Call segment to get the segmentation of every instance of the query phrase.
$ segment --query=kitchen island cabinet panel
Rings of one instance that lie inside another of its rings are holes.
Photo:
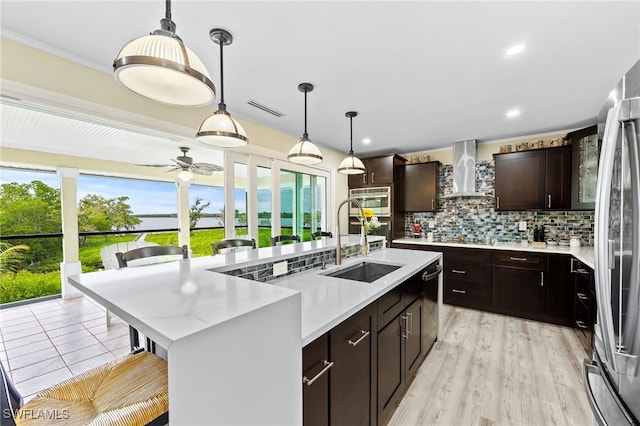
[[[329,342],[331,359],[335,364],[331,371],[330,390],[330,416],[332,425],[376,425],[376,405],[375,394],[377,351],[376,305],[372,304],[331,330]]]
[[[307,384],[303,379],[303,424],[306,426],[329,426],[329,371],[322,373],[322,371],[330,362],[329,357],[328,334],[324,334],[304,347],[302,352],[303,360],[303,377],[312,380],[315,376],[320,375],[313,383]]]
[[[399,315],[378,332],[377,341],[378,360],[377,373],[378,378],[377,395],[377,414],[379,424],[386,424],[395,410],[399,402],[405,387],[406,375],[404,368],[405,346],[403,340],[403,320]]]

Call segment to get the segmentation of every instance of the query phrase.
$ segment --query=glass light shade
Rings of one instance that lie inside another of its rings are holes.
[[[187,170],[182,170],[177,174],[178,178],[184,182],[189,182],[193,178],[193,174],[191,171]]]
[[[220,147],[238,147],[246,145],[249,142],[245,131],[241,125],[227,113],[219,110],[203,121],[195,137],[201,142],[205,144]]]
[[[323,157],[319,149],[308,139],[303,138],[297,144],[293,146],[288,155],[288,160],[294,163],[307,165],[316,164],[322,162]]]
[[[338,168],[338,172],[344,174],[361,174],[365,173],[366,169],[362,161],[358,158],[350,154],[341,162]]]
[[[199,58],[179,40],[172,37],[160,34],[152,34],[132,40],[123,47],[114,61],[114,76],[119,83],[126,88],[140,95],[162,103],[183,106],[201,106],[210,104],[216,97],[216,89],[205,66]]]

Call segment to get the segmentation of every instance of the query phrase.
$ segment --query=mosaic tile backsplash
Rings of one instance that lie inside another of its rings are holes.
[[[567,239],[573,236],[580,236],[582,246],[594,246],[594,211],[494,211],[494,183],[495,167],[493,161],[483,161],[476,164],[476,188],[489,196],[474,198],[465,197],[449,198],[440,198],[440,208],[437,212],[409,213],[405,214],[405,235],[412,236],[411,227],[417,219],[421,225],[424,236],[429,232],[433,232],[434,241],[460,241],[462,236],[466,242],[489,243],[494,241],[512,243],[521,242],[524,238],[533,243],[533,231],[535,226],[544,226],[546,238]],[[452,192],[453,182],[453,166],[442,164],[439,168],[439,197]],[[518,231],[518,221],[527,221],[527,231]],[[429,222],[433,222],[434,227],[429,229]]]

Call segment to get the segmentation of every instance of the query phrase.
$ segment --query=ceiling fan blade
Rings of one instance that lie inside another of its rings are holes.
[[[178,166],[183,167],[187,167],[191,166],[191,164],[178,159],[171,159],[171,161],[175,162]]]
[[[196,163],[191,167],[196,167],[200,169],[207,170],[213,173],[214,172],[218,172],[223,171],[223,167],[222,167],[218,165],[207,163]]]
[[[200,175],[208,176],[214,174],[211,171],[194,166],[193,165],[190,169],[191,172],[195,174]]]
[[[174,165],[170,164],[135,164],[136,166],[153,167],[175,167]]]

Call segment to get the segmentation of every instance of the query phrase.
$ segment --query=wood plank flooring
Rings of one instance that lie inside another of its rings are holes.
[[[389,423],[389,426],[442,425],[592,425],[591,412],[583,386],[581,372],[583,359],[589,356],[580,343],[574,329],[490,313],[444,305],[444,338],[439,337]]]

